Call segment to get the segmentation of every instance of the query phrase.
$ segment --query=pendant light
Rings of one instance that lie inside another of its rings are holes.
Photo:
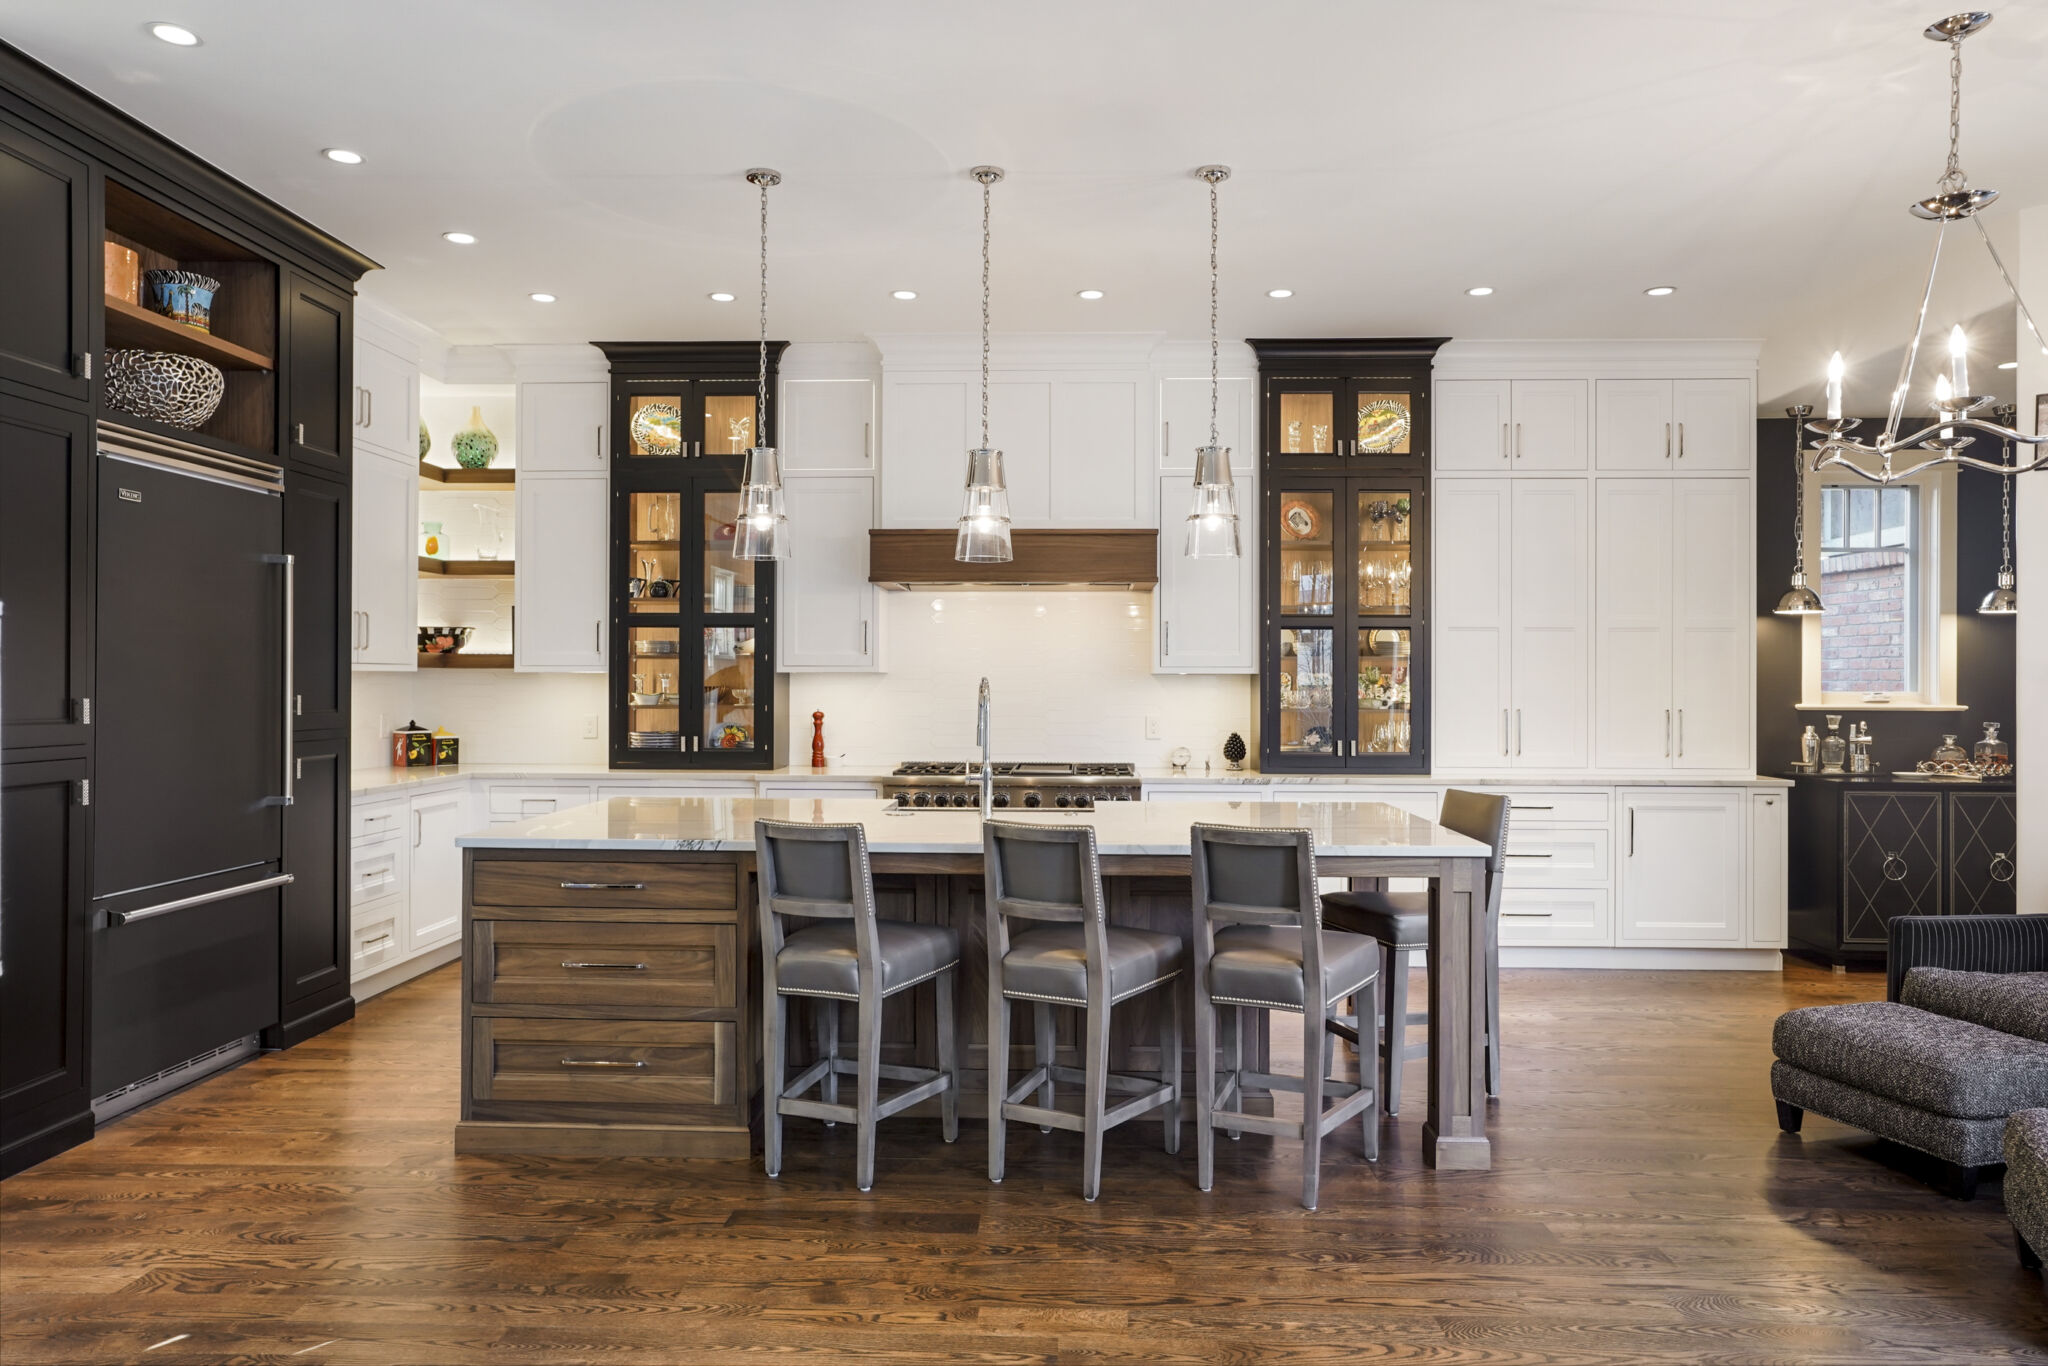
[[[1800,404],[1787,407],[1785,411],[1793,420],[1793,451],[1795,474],[1794,524],[1795,560],[1789,588],[1782,596],[1773,610],[1778,615],[1798,616],[1823,614],[1824,608],[1821,600],[1808,584],[1804,566],[1803,495],[1804,462],[1801,446],[1801,425],[1814,411],[1812,405]]]
[[[1221,447],[1218,428],[1219,354],[1218,315],[1218,185],[1229,178],[1230,168],[1221,164],[1199,167],[1194,175],[1208,184],[1210,221],[1210,284],[1211,400],[1208,444],[1197,450],[1192,504],[1186,520],[1185,553],[1190,558],[1236,558],[1240,553],[1238,516],[1228,448]]]
[[[759,355],[754,445],[748,451],[734,540],[734,557],[754,561],[782,559],[787,553],[787,520],[778,450],[768,442],[768,404],[766,380],[768,269],[768,188],[780,184],[781,174],[773,169],[753,168],[746,172],[746,181],[758,187],[760,196],[760,280]]]
[[[970,451],[962,512],[957,524],[955,560],[967,563],[1011,562],[1013,555],[1009,501],[1003,475],[1001,451],[989,446],[990,298],[990,187],[1004,178],[1004,170],[987,165],[974,167],[971,174],[982,187],[981,359],[981,444]]]
[[[1814,470],[1834,464],[1872,482],[1885,486],[1934,466],[1967,466],[1998,474],[2013,474],[2048,468],[2048,431],[2026,436],[2010,425],[1974,415],[1995,403],[1992,397],[1972,394],[1967,383],[1967,344],[1959,326],[1950,335],[1950,373],[1942,378],[1949,393],[1936,395],[1936,422],[1901,436],[1902,417],[1940,261],[1943,241],[1950,226],[1969,220],[2011,295],[2020,321],[2037,344],[2048,345],[1977,214],[1997,198],[1997,190],[1971,188],[1959,158],[1962,41],[1991,23],[1990,12],[1958,12],[1925,28],[1924,37],[1949,47],[1951,97],[1949,107],[1947,160],[1934,195],[1908,206],[1912,215],[1939,225],[1913,333],[1906,344],[1885,427],[1875,441],[1867,442],[1847,435],[1860,421],[1839,416],[1840,367],[1830,366],[1828,419],[1807,428],[1818,435]],[[2024,464],[2011,459],[1998,464],[1962,453],[1975,439],[1971,432],[1983,432],[2013,446],[2032,449]],[[1920,451],[1931,453],[1905,468],[1894,467],[1894,455]]]
[[[2011,474],[2002,475],[2002,523],[2003,557],[1995,588],[1984,597],[1978,609],[1980,614],[1997,615],[2013,615],[2017,613],[2016,579],[2012,561]],[[2005,426],[2011,427],[2017,416],[2017,405],[2007,405],[1995,411],[1995,419]],[[2010,448],[2008,442],[2004,463],[2012,465]]]

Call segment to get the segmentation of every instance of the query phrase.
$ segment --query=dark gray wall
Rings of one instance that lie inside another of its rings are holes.
[[[1869,719],[1880,770],[1903,769],[1930,755],[1944,733],[1955,733],[1966,749],[1981,737],[1983,721],[1998,721],[2017,758],[2022,752],[2015,720],[2016,687],[2015,618],[1979,616],[1975,606],[1994,585],[2000,561],[2000,480],[1995,476],[1965,469],[1958,475],[1957,619],[1958,695],[1967,712],[1891,712],[1882,707],[1843,711],[1845,734],[1851,720]],[[1798,755],[1799,735],[1809,722],[1826,733],[1821,713],[1795,711],[1800,692],[1802,619],[1775,616],[1771,610],[1786,588],[1792,567],[1794,474],[1791,419],[1765,419],[1758,422],[1757,589],[1758,772],[1781,773]],[[1818,565],[1809,565],[1809,578],[1818,588]],[[1866,420],[1863,431],[1881,428],[1882,420]]]

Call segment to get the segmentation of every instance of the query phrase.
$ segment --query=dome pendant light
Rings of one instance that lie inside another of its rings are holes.
[[[987,165],[974,167],[971,174],[982,186],[982,216],[981,445],[968,452],[969,462],[962,511],[957,526],[955,560],[966,563],[999,563],[1013,560],[1010,509],[1003,473],[1001,451],[989,446],[990,292],[990,187],[1004,178],[1004,170]]]
[[[734,556],[741,560],[770,561],[784,558],[788,551],[786,532],[788,524],[778,450],[768,443],[768,403],[766,381],[767,302],[768,294],[768,189],[781,183],[780,172],[758,167],[746,172],[746,179],[760,189],[760,281],[759,360],[754,445],[748,451],[734,540]]]
[[[2012,562],[2011,474],[2002,477],[2002,512],[2003,558],[1994,589],[1985,596],[1978,609],[1980,614],[1995,615],[2017,615],[2016,578]],[[1995,411],[1993,418],[2003,426],[2012,427],[2017,415],[2016,405],[2007,405]],[[2004,463],[2010,466],[2013,462],[2008,441],[2004,455]]]
[[[1801,448],[1801,424],[1814,412],[1811,404],[1787,406],[1786,412],[1793,420],[1793,444],[1795,475],[1795,563],[1788,590],[1783,594],[1773,610],[1778,615],[1798,616],[1823,614],[1824,609],[1821,599],[1808,584],[1804,567],[1803,495],[1804,460]]]
[[[1210,164],[1197,169],[1194,175],[1209,185],[1210,231],[1210,287],[1211,397],[1208,444],[1197,450],[1192,504],[1186,520],[1185,553],[1189,558],[1235,558],[1240,554],[1239,527],[1229,448],[1221,447],[1218,428],[1219,355],[1218,316],[1218,185],[1229,178],[1230,167]]]

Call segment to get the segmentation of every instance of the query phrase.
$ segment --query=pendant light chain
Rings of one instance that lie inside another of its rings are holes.
[[[984,176],[981,181],[983,191],[981,295],[981,448],[989,447],[990,308],[990,214],[992,178]]]
[[[757,393],[756,446],[769,445],[767,426],[766,352],[768,293],[768,190],[770,182],[765,176],[758,180],[760,195],[759,225],[760,237],[760,297]]]
[[[1960,166],[1959,153],[1962,34],[1950,38],[1951,60],[1950,64],[1951,96],[1949,116],[1949,144],[1945,170],[1939,183],[1944,191],[1958,191],[1968,189],[1967,175]]]
[[[1218,178],[1209,177],[1210,233],[1210,264],[1211,276],[1209,325],[1211,345],[1211,403],[1209,431],[1209,446],[1219,446],[1218,409],[1219,375],[1218,288],[1219,263],[1218,258]]]
[[[1803,486],[1805,470],[1805,463],[1801,446],[1801,425],[1804,414],[1794,410],[1787,410],[1795,413],[1792,429],[1795,472],[1795,577],[1804,575],[1804,501]],[[1808,414],[1811,409],[1801,405]]]
[[[2009,472],[2001,477],[2002,557],[2001,569],[2008,575],[2012,570],[2011,495],[2012,485],[2012,476]],[[2000,411],[1998,415],[2006,426],[2010,427],[2017,417],[2016,407],[2009,407]],[[2001,462],[2009,466],[2014,463],[2011,441],[2002,442]]]

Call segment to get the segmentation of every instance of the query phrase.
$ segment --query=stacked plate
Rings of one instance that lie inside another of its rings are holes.
[[[681,737],[678,732],[646,731],[628,732],[627,739],[629,749],[642,750],[679,750]]]

